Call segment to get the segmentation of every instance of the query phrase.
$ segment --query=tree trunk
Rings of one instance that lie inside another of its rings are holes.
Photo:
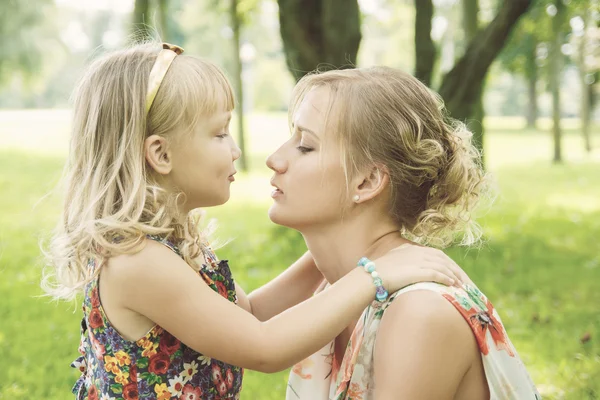
[[[150,31],[149,0],[135,0],[133,15],[133,31],[135,35],[135,40],[145,40],[153,36]]]
[[[587,41],[589,18],[586,18],[585,25],[582,36],[579,43],[578,61],[579,73],[581,88],[581,115],[580,115],[584,145],[585,151],[589,154],[591,151],[590,128],[591,117],[590,108],[590,94],[589,85],[586,78],[587,78],[588,70],[586,64],[586,53]]]
[[[160,33],[162,40],[166,42],[170,42],[171,40],[170,34],[168,27],[168,0],[158,0],[159,21]]]
[[[279,10],[280,30],[288,68],[296,80],[317,68],[335,68],[354,67],[361,38],[358,0],[278,0]]]
[[[482,165],[484,165],[484,128],[483,121],[485,113],[482,98],[483,92],[484,92],[485,78],[481,85],[481,88],[475,102],[471,118],[466,121],[468,128],[473,132],[473,143],[480,152]],[[478,0],[463,0],[462,5],[463,3],[463,26],[467,43],[471,43],[475,38],[479,29],[479,19],[478,21],[479,7]]]
[[[248,171],[248,166],[245,148],[244,122],[244,105],[242,71],[242,61],[240,55],[241,44],[240,39],[241,24],[240,17],[238,13],[238,0],[230,0],[230,15],[233,32],[233,53],[234,75],[234,84],[237,102],[236,112],[238,119],[238,144],[241,151],[240,164],[242,171]]]
[[[505,0],[502,5],[496,17],[487,27],[478,33],[477,38],[470,43],[465,53],[450,72],[445,76],[439,91],[445,102],[447,108],[453,117],[460,120],[465,120],[472,117],[477,103],[477,99],[481,96],[486,75],[490,66],[503,47],[512,29],[521,15],[525,13],[533,0]]]
[[[560,85],[561,69],[562,23],[564,12],[562,0],[555,0],[554,3],[557,9],[556,15],[552,19],[552,32],[553,38],[550,48],[549,73],[550,85],[552,96],[553,138],[554,142],[554,148],[553,163],[562,163],[562,135],[560,123],[561,112],[560,105]]]
[[[432,0],[414,0],[416,12],[415,27],[415,49],[416,55],[415,76],[428,86],[431,86],[431,82],[437,54],[435,45],[431,37],[432,21],[434,10]]]
[[[462,6],[463,16],[463,26],[465,33],[465,38],[469,44],[474,38],[479,28],[479,21],[478,17],[479,11],[479,7],[478,0],[462,0],[463,8]]]
[[[537,42],[533,35],[529,35],[528,42],[529,43],[526,54],[526,75],[528,87],[528,102],[526,119],[527,121],[527,128],[535,129],[538,115],[537,90],[538,70],[537,68],[536,55]]]

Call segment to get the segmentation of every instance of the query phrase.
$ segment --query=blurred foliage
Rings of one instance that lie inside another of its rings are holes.
[[[0,58],[0,87],[16,77],[23,79],[29,83],[33,76],[41,70],[42,53],[53,47],[56,39],[56,30],[55,21],[56,11],[52,0],[33,0],[29,1],[11,0],[2,0],[0,7]]]

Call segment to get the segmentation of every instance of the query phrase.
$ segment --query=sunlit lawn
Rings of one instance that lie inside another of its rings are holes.
[[[507,119],[489,119],[486,154],[491,171],[498,181],[499,195],[494,205],[481,219],[488,240],[480,250],[449,249],[449,253],[462,265],[496,305],[518,350],[544,397],[548,399],[600,399],[600,204],[600,132],[595,131],[595,154],[585,157],[581,151],[581,141],[573,121],[564,121],[568,129],[564,142],[566,166],[555,166],[548,161],[552,146],[549,132],[521,131],[517,122]],[[42,199],[58,180],[64,159],[68,130],[68,112],[0,112],[0,399],[66,399],[77,374],[67,366],[77,354],[79,305],[55,304],[39,298],[40,254],[37,241],[47,235],[58,217],[58,195]],[[219,220],[218,238],[233,241],[219,251],[219,255],[230,260],[236,278],[249,291],[277,274],[304,250],[297,234],[273,226],[266,216],[269,200],[268,172],[263,165],[264,157],[287,137],[285,114],[252,116],[249,123],[250,150],[253,173],[241,177],[235,184],[231,203],[208,213]],[[247,372],[244,385],[243,399],[283,399],[287,373],[267,375]]]

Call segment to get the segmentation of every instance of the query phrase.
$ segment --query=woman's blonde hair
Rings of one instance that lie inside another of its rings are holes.
[[[447,115],[440,97],[411,75],[390,67],[373,67],[330,71],[310,74],[302,78],[294,89],[289,113],[290,121],[307,93],[313,88],[326,87],[330,94],[330,105],[327,111],[327,134],[333,134],[341,149],[341,160],[348,182],[353,175],[372,165],[384,168],[390,179],[390,214],[403,233],[420,243],[442,247],[456,241],[462,244],[472,244],[478,241],[482,231],[472,217],[472,211],[483,194],[485,186],[480,154],[471,142],[472,134],[463,123],[452,119]]]
[[[51,241],[47,253],[49,261],[41,284],[47,293],[57,298],[72,299],[93,277],[88,266],[91,259],[102,262],[113,255],[139,252],[147,235],[158,235],[177,244],[187,263],[195,269],[199,269],[195,260],[203,249],[198,216],[190,212],[185,223],[181,219],[177,201],[183,193],[171,193],[160,187],[153,171],[145,161],[144,140],[151,135],[159,135],[175,141],[185,132],[191,131],[199,119],[221,109],[233,110],[234,104],[233,93],[227,78],[213,63],[182,54],[176,57],[163,80],[150,111],[146,112],[146,98],[149,74],[161,49],[160,43],[145,43],[105,55],[93,62],[80,81],[74,93],[74,112],[69,155],[63,176],[65,191],[64,206],[61,220]]]

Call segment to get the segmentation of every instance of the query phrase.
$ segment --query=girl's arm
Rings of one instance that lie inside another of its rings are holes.
[[[247,295],[241,287],[236,284],[236,291],[238,299],[238,305],[251,313],[261,321],[265,321],[312,296],[325,279],[318,269],[310,252],[306,252],[303,256],[273,280]],[[440,250],[419,246],[410,246],[403,249],[403,256],[397,258],[394,254],[395,250],[389,253],[387,257],[394,257],[398,266],[415,265],[436,262],[442,264],[446,263],[450,265],[457,280],[465,282],[471,282],[468,277],[457,264]]]
[[[275,372],[287,368],[318,350],[335,337],[373,301],[375,294],[375,287],[370,276],[358,268],[318,295],[268,320],[263,322],[222,297],[207,286],[201,278],[177,255],[159,243],[146,241],[145,249],[133,255],[122,255],[109,260],[104,282],[112,286],[111,292],[121,294],[117,301],[121,307],[125,307],[148,318],[165,329],[191,348],[207,356],[235,365],[264,372]],[[378,269],[389,290],[396,290],[408,284],[418,281],[435,281],[446,284],[451,283],[452,272],[448,269],[412,268],[395,268],[394,264],[382,265]]]
[[[236,282],[236,290],[238,298],[238,305],[250,312],[261,321],[266,321],[287,309],[311,297],[325,278],[317,268],[310,253],[308,251],[288,268],[275,278],[266,284],[247,295],[241,287]]]

